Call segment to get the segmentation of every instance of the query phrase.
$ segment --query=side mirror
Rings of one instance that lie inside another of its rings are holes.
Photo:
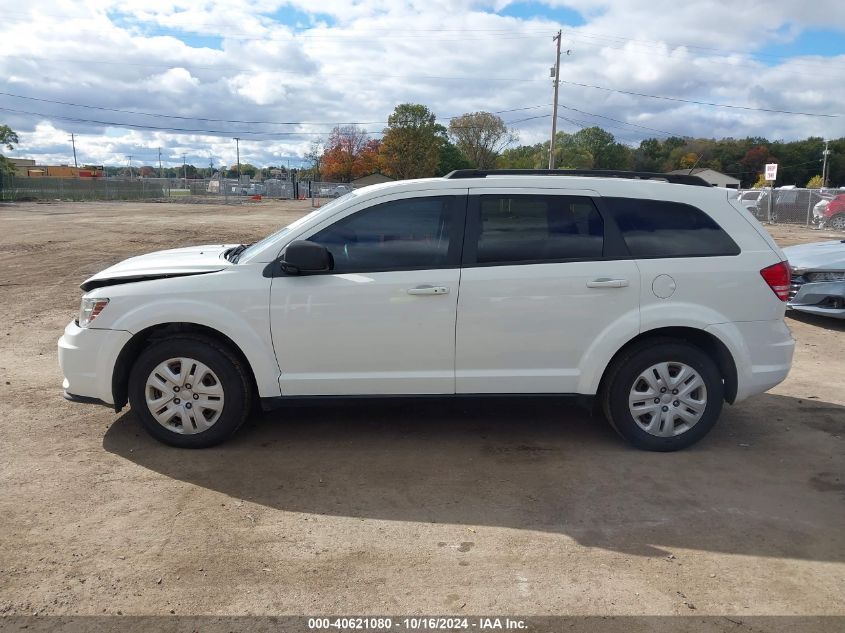
[[[324,246],[305,240],[291,242],[286,248],[282,259],[280,263],[282,268],[286,273],[296,275],[331,271],[332,265],[332,256]]]

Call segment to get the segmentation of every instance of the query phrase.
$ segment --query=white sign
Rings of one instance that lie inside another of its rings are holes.
[[[765,164],[765,181],[775,181],[777,176],[777,172],[778,164]]]

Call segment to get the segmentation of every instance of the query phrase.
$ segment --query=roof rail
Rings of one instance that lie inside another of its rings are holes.
[[[639,180],[660,180],[675,184],[679,184],[710,187],[711,185],[699,176],[680,174],[670,174],[655,172],[621,171],[617,170],[547,169],[503,169],[493,170],[459,169],[446,174],[443,178],[452,179],[479,178],[500,175],[549,176],[579,176],[634,179]]]

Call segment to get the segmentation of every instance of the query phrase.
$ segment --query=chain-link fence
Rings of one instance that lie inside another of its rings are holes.
[[[822,226],[830,224],[830,212],[834,212],[840,204],[845,203],[845,190],[840,189],[771,188],[739,190],[739,202],[762,222],[793,224],[816,225]],[[842,197],[828,211],[828,205],[838,196]]]
[[[348,183],[300,181],[277,179],[266,179],[262,181],[252,181],[245,177],[239,182],[237,178],[188,179],[180,178],[135,178],[64,178],[0,176],[0,201],[52,200],[90,201],[101,200],[162,200],[192,202],[229,203],[257,200],[264,198],[312,200],[313,206],[318,206],[327,200],[338,197],[353,190],[354,186]]]
[[[354,185],[350,183],[332,182],[308,182],[308,196],[311,200],[312,206],[316,208],[333,199],[349,193],[355,189]]]
[[[36,178],[5,176],[0,176],[0,200],[9,201],[48,200],[71,200],[75,201],[96,200],[137,200],[165,198],[169,196],[170,182],[166,179],[140,179],[136,180],[110,179]]]

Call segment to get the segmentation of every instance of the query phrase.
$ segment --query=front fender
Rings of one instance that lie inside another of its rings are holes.
[[[252,367],[260,397],[280,396],[278,379],[280,372],[272,344],[269,321],[269,302],[270,280],[258,274],[240,274],[225,271],[218,273],[176,279],[156,280],[95,290],[103,296],[110,296],[110,304],[94,324],[110,329],[123,330],[136,334],[151,327],[173,323],[186,323],[199,325],[220,332],[236,344]]]

